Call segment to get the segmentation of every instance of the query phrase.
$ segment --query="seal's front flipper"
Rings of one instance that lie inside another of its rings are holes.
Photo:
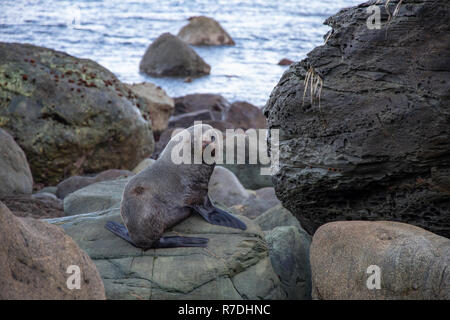
[[[205,201],[205,205],[201,206],[202,205],[195,205],[190,208],[194,209],[197,212],[208,222],[212,224],[234,228],[243,230],[247,229],[246,225],[240,220],[229,213],[221,209],[214,206],[211,202],[208,196]]]
[[[112,232],[114,234],[118,236],[131,244],[136,247],[138,247],[137,245],[133,243],[133,242],[130,238],[127,230],[124,225],[115,222],[109,221],[106,222],[105,228]]]
[[[153,244],[152,248],[164,248],[185,247],[207,247],[208,239],[204,238],[192,237],[188,237],[175,236],[171,237],[163,237],[158,240]]]

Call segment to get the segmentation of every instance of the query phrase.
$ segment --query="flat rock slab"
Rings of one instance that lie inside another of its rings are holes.
[[[279,299],[286,298],[280,287],[280,282],[271,265],[267,246],[262,232],[256,224],[244,217],[239,217],[248,225],[245,231],[208,224],[199,216],[193,215],[169,231],[164,235],[171,236],[177,235],[209,238],[208,248],[178,248],[141,250],[120,239],[104,228],[106,221],[122,222],[119,208],[105,211],[50,220],[54,224],[61,225],[80,247],[86,251],[97,266],[104,283],[107,298],[112,299]]]

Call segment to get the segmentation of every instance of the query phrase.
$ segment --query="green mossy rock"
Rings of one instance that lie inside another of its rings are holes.
[[[0,127],[6,129],[12,134],[27,156],[35,181],[53,185],[67,177],[78,174],[98,172],[109,169],[132,169],[143,159],[153,152],[154,142],[150,124],[142,116],[137,106],[134,94],[109,71],[93,61],[86,59],[78,59],[65,53],[27,44],[0,43]]]

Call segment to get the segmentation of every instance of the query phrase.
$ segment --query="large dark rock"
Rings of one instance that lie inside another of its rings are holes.
[[[305,60],[294,64],[286,71],[272,93],[264,111],[271,129],[280,129],[280,171],[273,177],[277,194],[283,205],[298,217],[303,227],[310,233],[326,222],[338,220],[393,220],[411,223],[450,238],[450,192],[448,175],[450,166],[450,35],[448,23],[450,16],[450,2],[441,0],[435,1],[429,0],[402,4],[398,13],[391,21],[388,28],[369,30],[366,24],[368,3],[342,10],[324,22],[334,29],[326,44],[311,51]],[[323,79],[323,88],[319,102],[318,91],[312,104],[309,85],[303,105],[304,81],[309,69],[314,71],[314,83]],[[383,22],[387,19],[383,5],[379,3]]]
[[[152,76],[199,76],[209,74],[211,67],[186,43],[170,33],[164,33],[157,38],[147,49],[140,63],[140,70],[145,73]]]
[[[55,184],[65,178],[76,174],[98,172],[112,168],[131,169],[152,152],[154,141],[149,123],[143,119],[135,103],[135,96],[109,71],[91,60],[76,58],[61,52],[26,44],[0,43],[0,127],[6,128],[14,137],[27,156],[35,181],[50,184]]]

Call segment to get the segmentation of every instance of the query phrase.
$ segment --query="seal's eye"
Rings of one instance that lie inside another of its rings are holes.
[[[144,191],[144,188],[141,186],[139,186],[137,187],[132,191],[137,195],[141,195]]]
[[[214,142],[216,138],[214,137],[216,136],[211,136],[211,142]]]

